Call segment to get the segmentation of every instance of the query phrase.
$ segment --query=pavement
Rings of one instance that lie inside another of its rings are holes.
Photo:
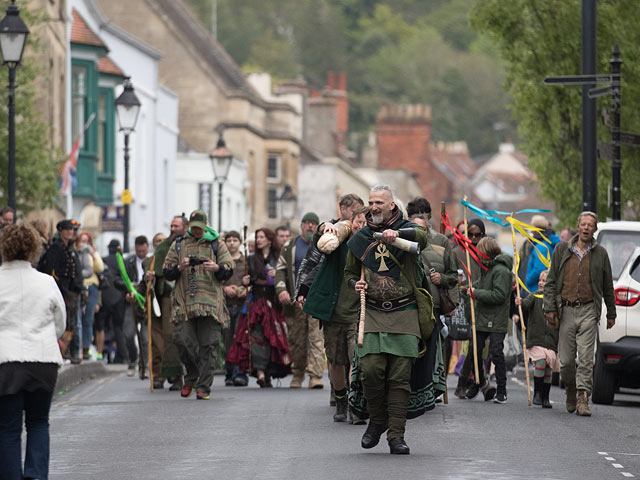
[[[78,386],[90,380],[104,377],[110,375],[114,375],[126,372],[127,366],[119,364],[107,364],[103,362],[90,360],[77,364],[65,363],[59,370],[55,389],[55,393],[59,395],[63,395],[71,391]]]
[[[456,378],[449,377],[449,403],[408,422],[406,436],[412,454],[408,456],[391,456],[384,437],[376,448],[365,451],[359,445],[365,427],[333,422],[328,390],[288,389],[289,377],[270,389],[259,389],[252,378],[249,387],[224,387],[223,376],[216,376],[210,401],[182,399],[177,392],[169,392],[167,388],[150,393],[148,380],[127,376],[123,369],[84,382],[66,394],[57,396],[51,410],[51,451],[50,478],[70,480],[98,476],[102,478],[172,479],[194,477],[209,479],[347,479],[434,478],[468,479],[477,478],[512,479],[615,479],[640,477],[640,394],[618,395],[613,406],[592,405],[593,417],[585,418],[566,413],[563,403],[564,392],[555,386],[550,393],[555,407],[550,410],[527,406],[524,370],[508,377],[508,404],[502,405],[483,401],[480,396],[473,400],[460,400],[453,396]]]

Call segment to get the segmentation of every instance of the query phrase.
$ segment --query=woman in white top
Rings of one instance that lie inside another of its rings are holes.
[[[40,239],[34,228],[26,224],[5,226],[0,244],[0,252],[4,261],[0,269],[0,460],[3,478],[12,479],[33,478],[48,479],[49,451],[49,412],[59,367],[63,363],[58,341],[64,332],[66,323],[66,311],[63,298],[53,278],[34,269],[29,261],[40,246]],[[27,433],[26,452],[23,472],[21,454],[21,438],[24,412]]]

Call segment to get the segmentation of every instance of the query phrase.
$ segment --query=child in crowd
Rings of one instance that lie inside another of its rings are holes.
[[[540,405],[544,408],[552,408],[549,396],[552,378],[552,372],[559,372],[559,359],[557,354],[558,336],[558,331],[547,324],[542,308],[543,300],[533,295],[528,295],[524,300],[516,296],[516,305],[522,305],[526,326],[527,357],[532,361],[535,367],[534,374],[534,392],[533,405]],[[548,269],[540,274],[537,294],[541,295],[548,275]]]

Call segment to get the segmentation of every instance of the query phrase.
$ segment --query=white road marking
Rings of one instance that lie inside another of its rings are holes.
[[[599,455],[608,455],[608,453],[606,452],[598,452]]]
[[[610,461],[615,461],[617,460],[613,457],[608,456],[604,458],[607,460]]]
[[[618,455],[635,456],[640,456],[640,453],[630,453],[614,452],[610,452],[611,454]],[[608,453],[607,454],[608,456]]]
[[[620,469],[624,468],[621,464],[615,463],[614,463],[611,465],[615,468]]]
[[[626,472],[621,472],[622,475],[626,477],[630,478],[634,477],[634,475],[630,473]]]

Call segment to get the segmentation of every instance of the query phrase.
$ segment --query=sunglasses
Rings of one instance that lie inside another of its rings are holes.
[[[469,233],[468,236],[470,238],[481,238],[485,235],[484,234],[480,232],[478,233]]]

